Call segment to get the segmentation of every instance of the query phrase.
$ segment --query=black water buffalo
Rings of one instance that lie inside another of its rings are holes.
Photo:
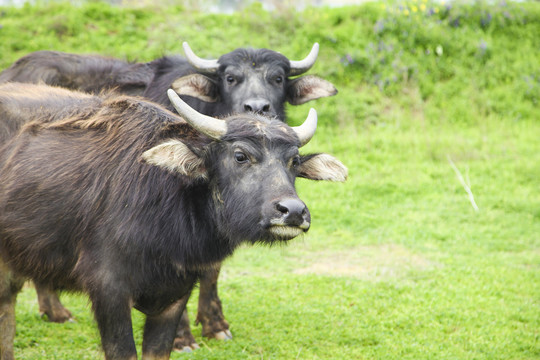
[[[148,63],[130,63],[115,59],[98,56],[69,54],[50,51],[38,51],[20,59],[0,74],[0,82],[13,81],[54,85],[96,94],[112,89],[120,93],[143,96],[174,110],[166,94],[167,88],[173,88],[189,104],[200,112],[212,116],[224,116],[232,113],[257,112],[275,116],[281,120],[285,120],[284,103],[288,102],[295,105],[322,97],[334,95],[338,92],[331,83],[313,75],[299,76],[310,69],[317,58],[319,47],[316,42],[307,58],[297,61],[291,61],[277,52],[265,49],[238,49],[222,56],[217,60],[204,60],[195,55],[188,45],[183,43],[186,57],[174,56],[163,57]],[[229,325],[224,317],[217,289],[217,282],[220,267],[216,266],[201,276],[197,322],[202,324],[204,336],[221,339],[230,338]],[[46,314],[51,321],[61,322],[71,318],[70,312],[62,306],[56,294],[41,284],[36,284],[41,313]],[[179,349],[197,348],[197,344],[190,330],[188,317],[186,312],[179,326],[175,347]]]
[[[123,94],[140,95],[174,110],[166,94],[167,89],[172,88],[191,106],[204,114],[212,116],[221,116],[248,111],[264,113],[285,120],[284,104],[288,102],[294,105],[302,104],[318,98],[335,95],[337,91],[331,83],[314,75],[295,77],[308,71],[314,64],[318,55],[319,45],[315,43],[310,53],[305,59],[298,61],[291,61],[278,52],[266,49],[237,49],[214,60],[200,59],[185,41],[183,45],[186,58],[179,56],[166,56],[147,63],[129,63],[121,60],[94,55],[80,55],[49,51],[38,51],[20,58],[9,68],[0,73],[0,83],[9,82],[42,83],[97,94],[105,90],[114,89]]]
[[[294,183],[297,176],[316,180],[345,181],[348,171],[337,159],[325,154],[299,155],[298,149],[310,140],[316,129],[316,114],[313,109],[302,126],[292,128],[277,120],[256,114],[233,115],[222,120],[203,115],[190,108],[172,90],[168,92],[181,118],[155,104],[127,96],[98,97],[56,88],[24,84],[8,84],[0,87],[0,102],[8,111],[2,111],[2,122],[11,124],[10,114],[18,109],[33,120],[0,148],[0,359],[13,359],[13,340],[15,332],[14,301],[26,277],[55,289],[82,291],[90,296],[106,359],[137,359],[131,325],[131,307],[136,308],[147,315],[143,339],[143,359],[167,359],[171,351],[176,328],[194,283],[206,270],[218,264],[242,243],[287,241],[307,231],[311,223],[308,209],[296,194]]]
[[[165,91],[170,87],[180,94],[189,96],[185,100],[197,110],[211,116],[221,116],[233,113],[250,112],[257,112],[275,116],[285,121],[284,103],[288,102],[294,105],[299,105],[318,98],[335,95],[337,91],[331,83],[314,75],[309,75],[292,78],[308,71],[314,64],[318,56],[319,46],[316,42],[310,53],[305,59],[298,61],[291,61],[281,54],[267,49],[237,49],[214,60],[201,59],[193,53],[188,44],[183,44],[187,60],[181,57],[164,57],[149,64],[156,69],[154,78],[142,95],[161,104],[170,104]]]

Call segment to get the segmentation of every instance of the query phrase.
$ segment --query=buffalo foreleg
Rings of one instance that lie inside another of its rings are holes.
[[[202,324],[202,335],[209,338],[215,338],[221,340],[231,339],[232,335],[229,329],[229,325],[223,314],[221,302],[218,296],[217,284],[220,271],[221,263],[213,269],[205,271],[201,276],[200,281],[200,291],[197,317],[195,322]]]
[[[144,329],[143,342],[143,360],[165,360],[169,358],[173,346],[173,342],[179,321],[185,309],[189,294],[188,294],[168,307],[167,309],[158,315],[151,315],[147,316]]]
[[[177,330],[174,341],[174,350],[181,352],[191,352],[191,351],[199,348],[199,346],[196,342],[194,337],[191,332],[188,314],[187,309],[184,309],[182,315],[178,324]]]
[[[116,292],[113,286],[98,292],[94,291],[89,294],[92,301],[92,306],[100,333],[102,346],[107,360],[137,360],[137,354],[132,330],[131,303],[130,297],[120,292]]]
[[[197,319],[195,323],[202,323],[202,333],[205,337],[223,340],[231,339],[232,335],[229,329],[229,325],[225,319],[223,314],[221,302],[218,296],[217,285],[221,264],[214,268],[216,269],[207,270],[202,273],[200,279],[200,290]],[[199,348],[191,332],[187,311],[184,311],[178,326],[176,336],[174,342],[174,350],[182,352],[187,352]]]
[[[34,281],[35,286],[38,298],[39,308],[40,313],[42,316],[46,315],[49,321],[53,322],[62,323],[69,320],[72,320],[72,314],[61,303],[57,294],[51,287],[46,284],[41,283],[37,281]]]
[[[13,346],[15,334],[15,304],[17,295],[23,285],[24,281],[20,278],[16,277],[0,259],[0,360],[14,360],[14,355]]]

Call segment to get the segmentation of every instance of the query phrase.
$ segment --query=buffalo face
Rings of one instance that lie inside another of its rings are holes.
[[[308,230],[311,222],[309,211],[304,203],[299,199],[294,187],[294,183],[300,163],[298,139],[292,131],[276,120],[271,120],[261,117],[236,117],[227,121],[228,131],[221,142],[215,144],[210,157],[215,159],[210,162],[216,165],[211,168],[215,182],[212,186],[216,198],[222,201],[219,212],[222,218],[220,222],[226,231],[233,231],[248,240],[289,240]],[[238,133],[244,133],[239,138]]]
[[[276,116],[281,119],[285,118],[284,105],[286,98],[286,91],[287,75],[289,68],[287,58],[279,54],[266,50],[262,50],[256,55],[240,51],[225,55],[219,59],[223,63],[218,72],[219,81],[218,85],[224,102],[231,104],[231,113],[253,112],[268,115]]]
[[[219,234],[236,243],[243,241],[257,241],[270,242],[278,240],[287,241],[309,230],[311,222],[309,210],[303,201],[299,199],[295,189],[295,178],[300,177],[317,180],[345,181],[348,171],[341,162],[327,154],[300,156],[299,149],[314,135],[317,119],[313,109],[302,126],[290,127],[277,120],[260,115],[235,115],[221,121],[195,112],[184,104],[172,90],[169,95],[178,112],[195,128],[214,140],[203,146],[194,146],[178,139],[166,141],[145,152],[143,158],[148,162],[208,183],[212,195]]]
[[[281,54],[267,49],[238,49],[222,56],[216,60],[208,60],[202,59],[195,55],[188,45],[184,42],[184,48],[188,60],[198,73],[181,77],[172,82],[171,86],[179,95],[187,95],[209,103],[220,103],[220,114],[228,114],[252,112],[275,117],[283,121],[285,117],[284,103],[288,102],[294,105],[299,105],[318,98],[335,95],[337,91],[332,83],[313,75],[302,76],[291,78],[309,70],[314,64],[318,54],[319,45],[315,44],[310,53],[305,59],[298,61],[291,61]]]

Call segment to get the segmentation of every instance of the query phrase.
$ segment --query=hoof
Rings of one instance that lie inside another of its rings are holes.
[[[234,337],[232,337],[232,333],[229,330],[225,330],[214,334],[214,338],[218,340],[230,340]]]
[[[193,337],[190,332],[189,336],[177,337],[175,338],[173,346],[173,350],[176,352],[184,353],[189,352],[191,352],[200,348],[200,346],[196,343],[194,338]]]
[[[181,348],[175,346],[173,350],[176,352],[183,353],[190,353],[200,348],[200,347],[197,343],[193,343],[189,345],[186,345]]]
[[[51,313],[45,312],[40,312],[40,317],[44,320],[51,322],[60,323],[68,322],[73,323],[77,322],[76,321],[71,315],[72,314],[54,315],[49,314]]]

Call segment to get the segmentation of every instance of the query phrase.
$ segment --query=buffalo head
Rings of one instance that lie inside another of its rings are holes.
[[[316,76],[310,75],[290,78],[302,74],[310,69],[314,64],[318,55],[319,45],[315,43],[310,53],[305,59],[298,61],[291,61],[278,52],[266,49],[237,49],[214,60],[201,59],[191,49],[185,41],[183,45],[188,62],[196,69],[197,73],[181,77],[172,82],[171,86],[178,94],[191,96],[206,102],[219,102],[221,106],[220,112],[226,114],[248,112],[254,112],[278,117],[281,121],[285,119],[284,103],[288,102],[294,105],[299,105],[318,98],[335,95],[337,91],[331,83]]]
[[[316,180],[345,181],[348,169],[340,162],[328,154],[300,155],[299,148],[307,143],[315,133],[318,115],[312,108],[305,122],[298,127],[291,127],[275,119],[256,114],[233,115],[223,120],[200,114],[182,101],[174,91],[169,90],[168,95],[176,110],[192,127],[212,140],[203,146],[190,144],[177,138],[164,141],[143,154],[143,159],[147,162],[191,178],[208,183],[216,210],[216,223],[220,234],[235,242],[247,241],[258,241],[289,240],[308,230],[311,222],[308,208],[299,198],[295,189],[295,178],[300,177]]]

